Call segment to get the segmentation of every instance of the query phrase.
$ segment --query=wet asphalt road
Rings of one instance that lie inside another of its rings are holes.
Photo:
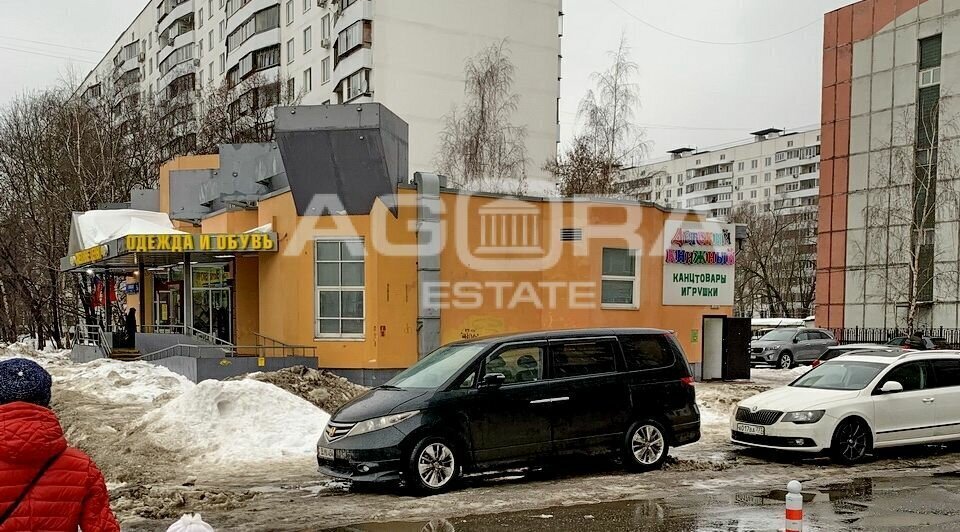
[[[329,529],[339,532],[468,532],[502,530],[517,531],[566,530],[581,532],[620,531],[655,532],[727,532],[772,531],[783,529],[784,491],[775,489],[768,491],[750,491],[698,496],[694,494],[676,498],[612,502],[453,518],[438,517],[430,521],[368,523]],[[874,479],[864,478],[805,491],[805,531],[927,532],[960,530],[960,472],[923,477]]]

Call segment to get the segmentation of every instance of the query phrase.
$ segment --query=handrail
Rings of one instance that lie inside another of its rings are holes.
[[[315,356],[315,346],[305,345],[290,344],[280,341],[257,332],[253,332],[254,336],[258,338],[258,347],[263,347],[268,349],[273,348],[282,348],[284,351],[290,353],[285,356],[297,356],[299,352],[300,356]],[[265,341],[273,345],[266,346],[262,346],[259,341]]]
[[[188,335],[196,337],[199,339],[214,345],[218,345],[234,347],[234,344],[219,338],[209,333],[200,330],[193,327],[184,325],[183,327]]]
[[[112,352],[111,340],[107,337],[106,332],[99,324],[91,324],[81,323],[76,326],[78,333],[78,338],[81,345],[92,345],[101,349],[104,353],[106,357],[110,356]]]
[[[273,355],[277,358],[296,356],[295,352],[291,353],[289,348],[285,347],[251,346],[222,346],[187,344],[177,344],[134,358],[139,361],[154,361],[175,356],[184,356],[192,358],[203,358],[201,353],[213,350],[220,351],[225,358],[242,358],[267,357],[268,353],[279,351],[279,355]],[[244,351],[254,351],[255,355],[244,354]]]

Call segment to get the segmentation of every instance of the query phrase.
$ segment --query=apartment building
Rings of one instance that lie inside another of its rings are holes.
[[[820,201],[817,286],[817,324],[833,327],[960,327],[960,183],[958,179],[960,99],[960,2],[947,0],[865,0],[825,14],[824,23],[822,128],[823,134],[823,178]]]
[[[413,169],[432,170],[444,115],[464,100],[464,62],[489,45],[505,41],[516,69],[513,90],[521,96],[513,123],[527,127],[528,176],[540,177],[542,162],[555,156],[559,137],[558,118],[562,0],[493,0],[482,4],[466,0],[151,0],[83,82],[81,89],[97,96],[109,87],[119,103],[151,95],[187,102],[206,89],[218,87],[226,81],[238,83],[258,73],[264,78],[282,80],[286,93],[296,95],[300,104],[383,103],[405,118],[410,124],[410,162]],[[263,96],[249,93],[238,103],[250,107],[262,104]],[[192,132],[187,127],[182,133],[187,140]],[[171,127],[183,121],[173,119]]]
[[[670,207],[691,209],[708,212],[715,217],[726,216],[735,205],[745,204],[758,211],[805,210],[815,212],[818,198],[820,155],[820,130],[789,133],[775,127],[750,133],[754,140],[708,151],[685,147],[670,150],[668,158],[647,163],[626,169],[621,188],[641,199]]]

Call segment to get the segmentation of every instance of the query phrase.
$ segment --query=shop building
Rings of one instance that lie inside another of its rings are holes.
[[[143,232],[132,224],[118,229],[115,240],[73,246],[61,269],[85,275],[120,275],[143,288],[127,302],[140,309],[153,341],[169,328],[265,358],[292,354],[281,346],[307,348],[319,367],[334,370],[357,382],[378,383],[445,343],[497,333],[587,327],[653,327],[673,330],[701,378],[722,378],[728,370],[721,359],[738,324],[732,317],[736,231],[731,225],[708,222],[705,214],[637,202],[567,198],[538,198],[469,193],[445,187],[443,176],[408,172],[406,123],[379,104],[279,108],[276,144],[222,146],[219,156],[180,157],[161,168],[157,191],[133,191],[129,213],[147,211],[169,221],[161,231]],[[277,346],[273,352],[250,348],[262,344]]]

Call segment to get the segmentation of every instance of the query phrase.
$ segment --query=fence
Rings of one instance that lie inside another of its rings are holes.
[[[960,347],[960,329],[956,328],[935,327],[919,328],[912,330],[901,328],[865,328],[856,327],[852,328],[829,329],[840,344],[869,343],[885,344],[894,338],[903,337],[908,337],[914,332],[919,330],[926,336],[945,339],[947,344],[953,347]]]

